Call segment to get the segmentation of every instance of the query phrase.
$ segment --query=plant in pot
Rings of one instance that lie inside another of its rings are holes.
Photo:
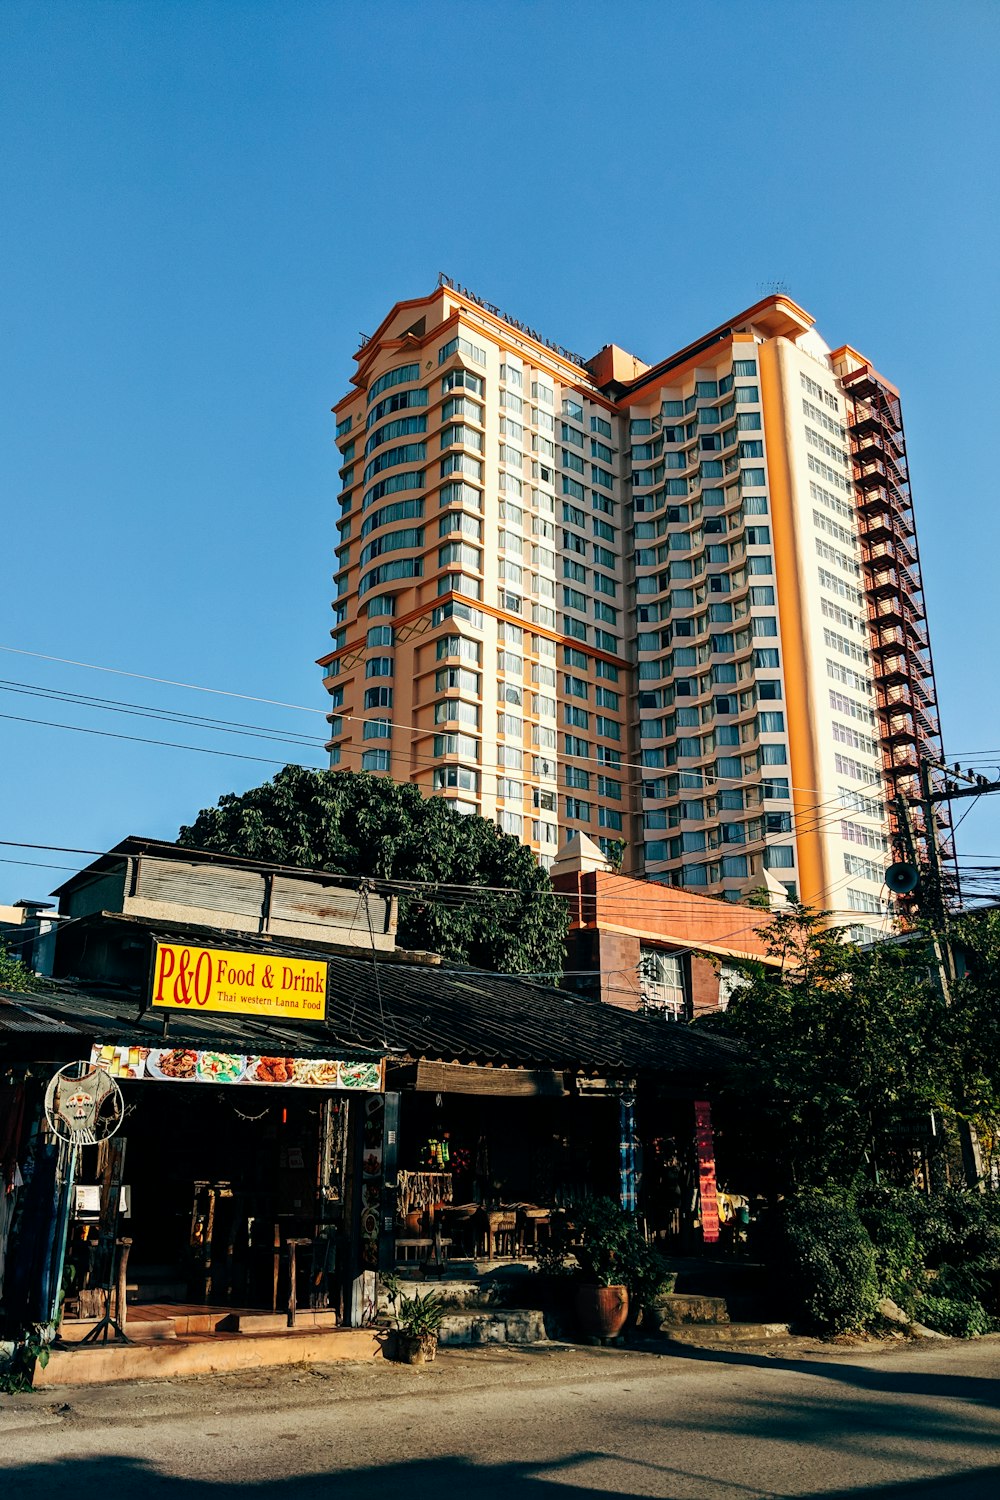
[[[395,1277],[383,1277],[383,1283],[395,1332],[395,1350],[397,1361],[412,1364],[422,1364],[432,1361],[436,1354],[438,1335],[445,1313],[445,1308],[440,1298],[433,1292],[405,1297]]]
[[[638,1233],[632,1218],[609,1198],[590,1200],[578,1206],[571,1214],[576,1234],[575,1253],[583,1278],[577,1289],[576,1311],[584,1332],[593,1337],[606,1341],[620,1334],[626,1322],[629,1309],[628,1272]]]

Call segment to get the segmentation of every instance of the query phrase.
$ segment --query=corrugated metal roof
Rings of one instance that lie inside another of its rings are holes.
[[[479,970],[459,970],[384,954],[347,956],[341,951],[324,954],[310,941],[311,956],[328,958],[327,1027],[224,1015],[170,1015],[170,1039],[229,1050],[285,1051],[304,1055],[393,1054],[398,1057],[597,1072],[646,1072],[687,1079],[718,1076],[739,1052],[737,1044],[682,1024],[632,1013],[549,986]],[[101,1040],[146,1045],[160,1040],[164,1011],[140,1013],[141,995],[58,981],[43,994],[31,996],[31,1009],[69,1021],[77,1030]],[[186,930],[116,916],[100,918],[103,923],[140,928],[163,940],[191,941],[249,952],[301,955],[304,945],[262,942],[215,929]]]
[[[34,1009],[32,1005],[33,998],[20,993],[4,989],[0,991],[0,1033],[23,1034],[72,1034],[74,1028],[66,1022]]]

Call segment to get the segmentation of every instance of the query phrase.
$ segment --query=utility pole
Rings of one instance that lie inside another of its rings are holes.
[[[950,1007],[954,1000],[956,977],[954,952],[948,931],[948,912],[945,899],[935,813],[936,804],[957,798],[974,797],[1000,790],[1000,781],[991,783],[984,777],[925,758],[919,764],[920,802],[924,818],[928,866],[924,877],[925,895],[921,905],[930,923],[940,990],[946,1007]],[[959,1117],[958,1128],[966,1183],[969,1188],[984,1192],[982,1157],[977,1133],[970,1120]],[[901,796],[895,800],[910,860],[916,866],[916,846],[910,804]],[[947,779],[943,790],[935,790],[930,776],[933,770],[943,772]]]

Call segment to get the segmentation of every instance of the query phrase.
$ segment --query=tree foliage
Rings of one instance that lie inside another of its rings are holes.
[[[416,787],[361,773],[320,771],[287,765],[270,781],[243,794],[227,794],[180,831],[178,842],[185,846],[351,876],[438,886],[478,886],[479,892],[449,893],[426,889],[400,899],[399,946],[435,951],[452,962],[468,963],[506,973],[561,974],[564,955],[565,909],[529,849],[486,819],[454,813],[440,798],[424,797]]]
[[[883,942],[861,950],[846,940],[842,930],[828,926],[823,914],[796,907],[774,914],[767,945],[779,967],[752,960],[736,965],[742,977],[726,1012],[707,1023],[749,1044],[723,1110],[731,1125],[723,1133],[726,1172],[768,1194],[810,1186],[847,1185],[877,1164],[877,1145],[900,1119],[936,1108],[955,1107],[962,1047],[950,1039],[958,1029],[935,985],[929,943],[919,932],[905,942]]]
[[[0,942],[0,988],[22,992],[29,992],[39,988],[39,981],[31,969],[13,954],[9,950],[4,944]]]

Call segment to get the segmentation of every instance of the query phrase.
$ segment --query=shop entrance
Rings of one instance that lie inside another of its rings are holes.
[[[129,1306],[186,1305],[279,1312],[288,1308],[291,1280],[296,1277],[296,1307],[341,1311],[340,1274],[345,1253],[344,1206],[350,1100],[331,1093],[307,1094],[301,1089],[242,1090],[202,1083],[174,1087],[150,1081],[126,1084],[124,1211],[117,1227],[118,1238],[131,1240],[125,1277]],[[103,1270],[93,1263],[97,1234],[87,1210],[86,1184],[100,1181],[99,1147],[85,1150],[77,1178],[80,1185],[68,1250],[81,1315],[96,1311]]]
[[[590,1196],[618,1196],[618,1100],[604,1097],[507,1097],[427,1091],[402,1095],[396,1226],[397,1263],[471,1257],[478,1261],[516,1257],[546,1242],[568,1206]]]

